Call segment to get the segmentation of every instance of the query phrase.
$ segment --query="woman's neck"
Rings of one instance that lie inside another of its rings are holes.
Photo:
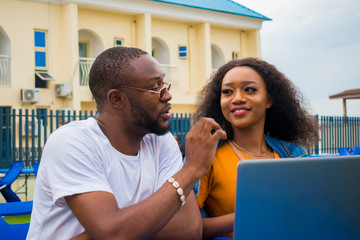
[[[252,155],[261,155],[266,152],[269,152],[269,147],[266,143],[264,135],[263,128],[243,129],[238,129],[234,128],[233,131],[233,137],[232,141],[240,148],[240,152],[242,148],[245,155],[247,155],[245,151],[252,153],[254,154]]]

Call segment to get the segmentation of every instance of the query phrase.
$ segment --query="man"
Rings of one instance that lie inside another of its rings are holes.
[[[98,115],[94,118],[70,123],[60,128],[51,135],[47,142],[43,152],[35,189],[33,210],[28,239],[79,239],[83,237],[95,239],[202,239],[202,226],[201,219],[192,188],[201,176],[205,174],[211,165],[215,152],[216,143],[221,139],[226,139],[226,134],[213,119],[201,119],[186,136],[187,162],[181,167],[181,154],[174,138],[169,132],[170,106],[169,102],[172,97],[169,91],[170,86],[163,82],[165,75],[157,61],[141,49],[117,47],[106,50],[96,59],[91,69],[89,79],[90,89],[97,103]]]

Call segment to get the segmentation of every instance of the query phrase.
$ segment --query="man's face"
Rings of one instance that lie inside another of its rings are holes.
[[[132,89],[124,89],[128,97],[130,104],[130,114],[135,128],[139,127],[145,131],[145,133],[154,133],[160,135],[162,135],[169,131],[170,126],[169,121],[171,114],[169,111],[171,107],[169,102],[172,97],[170,93],[167,90],[162,98],[156,93]],[[144,55],[132,61],[131,65],[134,67],[134,71],[130,75],[127,85],[146,90],[158,91],[163,86],[164,74],[158,62],[154,58],[149,55]]]

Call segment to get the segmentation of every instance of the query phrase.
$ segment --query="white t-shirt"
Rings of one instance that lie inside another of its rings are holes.
[[[86,120],[72,122],[56,130],[49,138],[45,146],[42,156],[35,188],[33,209],[29,231],[27,239],[68,239],[84,231],[84,229],[69,209],[64,197],[75,194],[94,191],[106,191],[114,194],[120,208],[128,207],[149,197],[163,185],[167,179],[174,175],[182,167],[182,157],[176,141],[170,133],[160,136],[153,134],[146,135],[141,142],[140,150],[136,156],[125,155],[114,149],[99,127],[95,119],[90,118]]]

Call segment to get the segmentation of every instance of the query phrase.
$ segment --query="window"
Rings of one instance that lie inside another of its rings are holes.
[[[48,84],[46,80],[54,80],[47,71],[48,69],[48,63],[47,44],[48,46],[47,39],[47,31],[45,30],[41,30],[35,29],[34,32],[34,40],[35,62],[35,87],[38,88],[47,88]]]
[[[124,39],[122,38],[115,37],[114,40],[114,47],[117,47],[125,45],[124,44]]]
[[[34,34],[35,54],[35,69],[38,70],[47,70],[47,31],[43,30],[34,30]]]
[[[239,59],[240,53],[235,51],[234,51],[232,53],[232,59],[234,60],[235,59]]]
[[[188,58],[187,57],[187,46],[185,45],[179,45],[178,49],[179,51],[179,58],[184,59]]]

